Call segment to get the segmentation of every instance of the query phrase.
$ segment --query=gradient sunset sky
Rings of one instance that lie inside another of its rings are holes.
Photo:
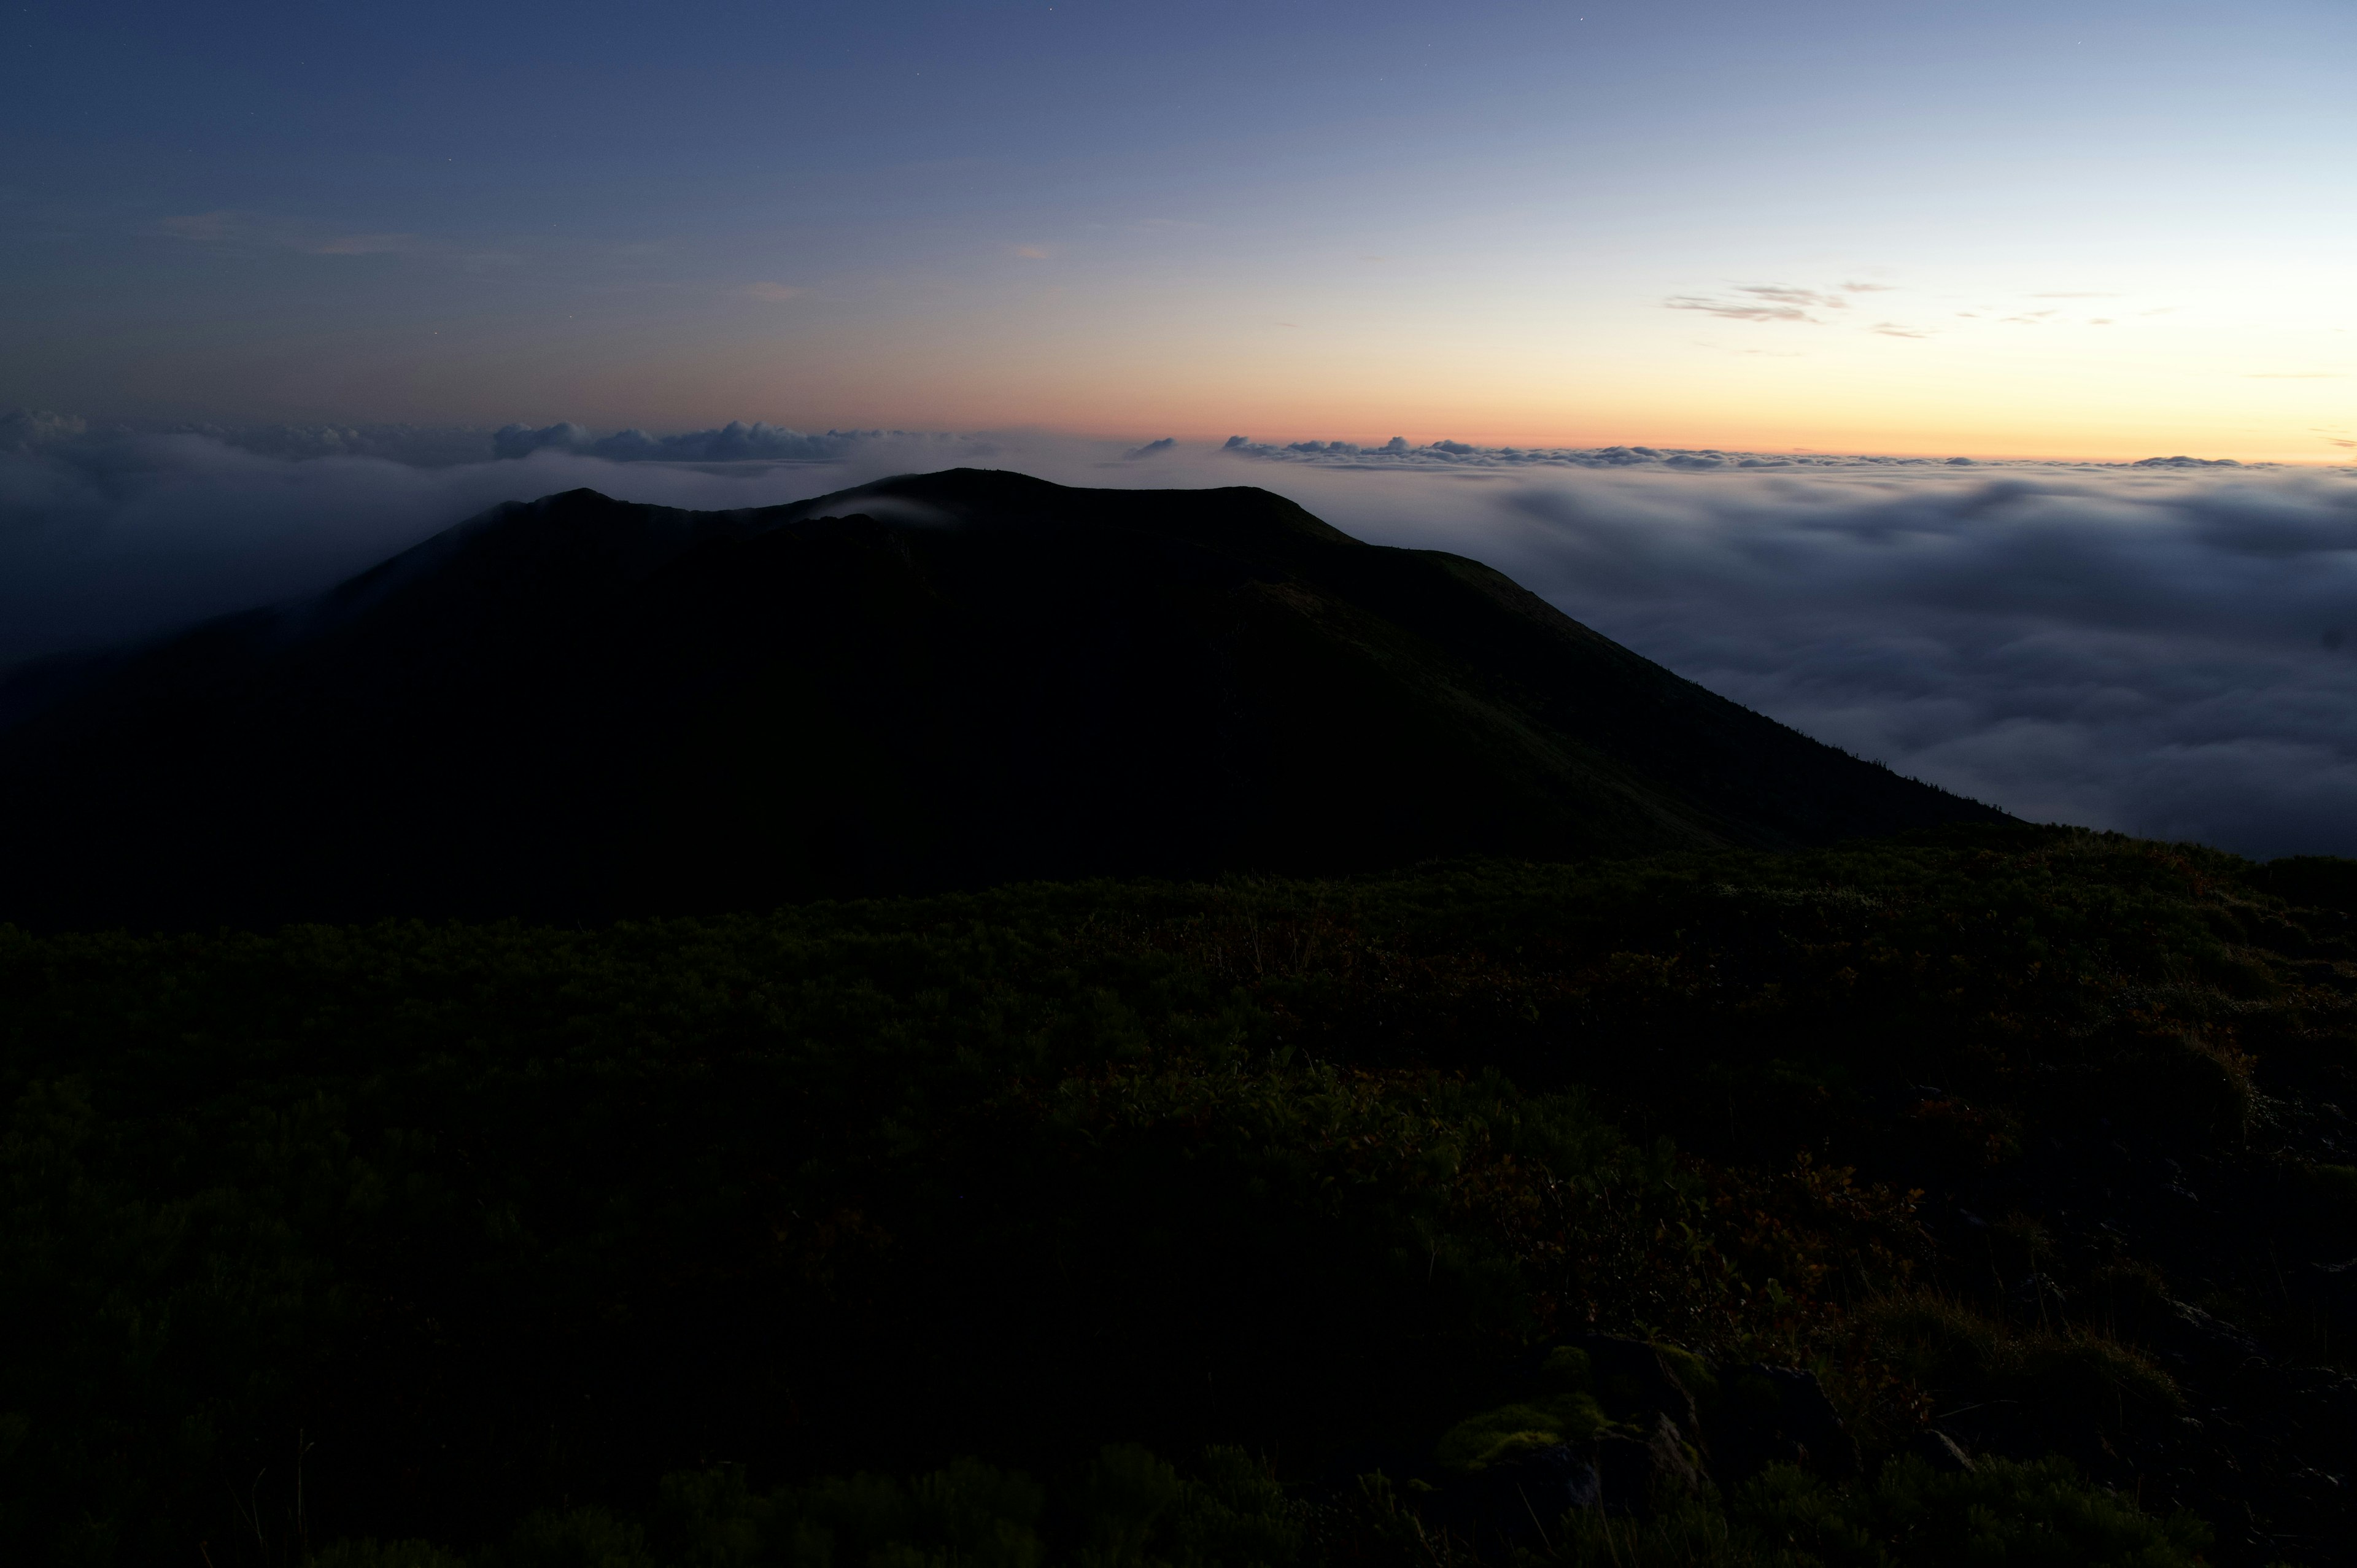
[[[92,4],[13,5],[0,38],[0,402],[104,418],[694,426],[747,418],[802,427],[1054,428],[1124,436],[1387,439],[2128,458],[2172,453],[2324,464],[2357,456],[2357,10],[2349,0],[2096,3],[1144,4]]]

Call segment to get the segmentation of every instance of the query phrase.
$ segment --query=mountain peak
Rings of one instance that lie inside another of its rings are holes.
[[[284,623],[224,621],[130,656],[0,739],[0,809],[46,828],[0,845],[0,919],[206,923],[389,914],[587,916],[770,906],[785,899],[1099,875],[1355,871],[1464,853],[1557,859],[1690,846],[1804,843],[2001,815],[1856,760],[1696,687],[1579,625],[1492,570],[1455,555],[1365,545],[1265,489],[1089,490],[989,469],[898,476],[788,506],[703,513],[621,501],[582,489],[493,510],[345,583]]]

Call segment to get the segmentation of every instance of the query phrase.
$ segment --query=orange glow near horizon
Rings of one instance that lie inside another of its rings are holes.
[[[1543,312],[1534,293],[1494,281],[1480,311],[1403,318],[1395,297],[1349,294],[1310,307],[1211,295],[1174,303],[1162,317],[1140,320],[1126,279],[1105,279],[1091,295],[1020,294],[912,316],[828,309],[823,291],[740,325],[770,328],[606,358],[586,344],[568,404],[547,414],[618,426],[659,417],[676,429],[755,417],[800,428],[1049,429],[1115,439],[1389,440],[1578,447],[1611,446],[2104,461],[2177,455],[2330,467],[2357,458],[2357,331],[2316,323],[2339,296],[2324,269],[2303,270],[2258,300],[2153,280],[2145,289],[2094,302],[1947,283],[1876,285],[1870,311],[1817,307],[1808,320],[1730,319],[1672,306],[1633,284]],[[447,397],[463,397],[467,375],[454,375]]]
[[[1415,275],[1368,267],[1310,289],[1281,256],[1179,289],[1127,257],[1090,256],[1074,247],[952,288],[839,277],[684,300],[673,319],[547,320],[486,316],[425,341],[289,338],[244,345],[231,362],[208,347],[203,375],[170,353],[143,360],[130,384],[144,411],[208,417],[171,399],[221,374],[273,389],[258,416],[294,422],[554,423],[675,431],[752,419],[798,428],[1044,429],[1116,439],[1462,441],[1484,446],[1667,447],[2105,461],[2173,455],[2331,467],[2357,457],[2357,335],[2338,270],[2322,260],[2255,272],[2185,266],[2115,278],[2111,290],[2033,289],[2043,278],[2011,257],[1951,276],[1882,269],[1871,283],[1834,266],[1761,261],[1733,275],[1801,278],[1798,284],[1725,285],[1663,268],[1565,280],[1538,274],[1516,257],[1437,262]]]

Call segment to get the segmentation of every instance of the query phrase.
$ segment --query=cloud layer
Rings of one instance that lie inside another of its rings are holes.
[[[772,504],[899,472],[972,463],[1105,487],[1262,483],[1372,541],[1450,549],[1496,564],[1586,622],[1706,685],[1838,746],[2028,816],[2218,843],[2248,854],[2357,853],[2357,473],[2157,458],[2136,465],[2050,465],[1653,448],[1484,448],[1459,442],[1122,444],[1038,434],[981,437],[833,431],[813,435],[754,423],[665,436],[562,425],[462,432],[391,427],[94,432],[74,419],[0,415],[0,660],[156,634],[201,618],[316,589],[493,503],[586,485],[630,499],[702,508]]]
[[[2013,472],[1996,476],[1753,480],[1692,478],[1526,484],[1497,496],[1480,553],[1582,619],[1711,688],[1830,742],[2024,815],[2219,843],[2250,854],[2357,853],[2357,477],[2283,472],[2233,476],[2166,469],[2130,473]]]

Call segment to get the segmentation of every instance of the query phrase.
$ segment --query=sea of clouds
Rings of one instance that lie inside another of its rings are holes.
[[[968,465],[1017,468],[1064,482],[1126,487],[1256,484],[1285,493],[1349,532],[1380,542],[1448,549],[1493,564],[1587,624],[1719,693],[1851,751],[2026,816],[2210,843],[2255,855],[2357,853],[2357,470],[2231,466],[2175,457],[2132,465],[2048,464],[1674,450],[1483,448],[1462,443],[1153,443],[1131,448],[1050,434],[799,433],[757,423],[662,436],[561,425],[468,431],[393,426],[138,429],[22,413],[0,416],[0,662],[153,636],[202,618],[315,590],[494,503],[587,485],[627,499],[696,508],[791,501],[897,472]]]

